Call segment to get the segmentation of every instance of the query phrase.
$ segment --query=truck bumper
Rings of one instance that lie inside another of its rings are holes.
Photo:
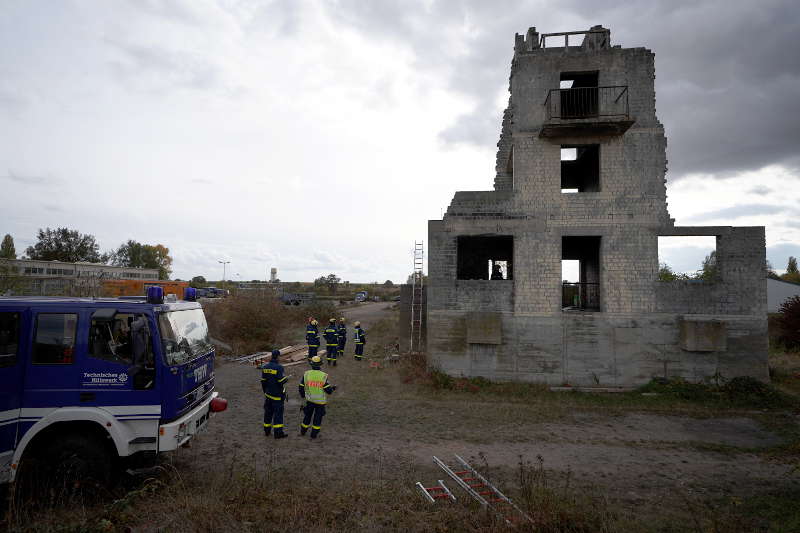
[[[210,407],[211,400],[217,397],[219,393],[215,391],[204,401],[187,414],[180,418],[171,422],[159,426],[158,451],[171,451],[186,443],[195,436],[205,429],[212,414]]]

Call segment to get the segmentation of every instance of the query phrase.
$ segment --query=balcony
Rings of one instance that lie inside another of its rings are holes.
[[[565,89],[551,89],[544,103],[546,109],[545,122],[540,133],[540,137],[555,137],[589,135],[622,135],[634,122],[629,115],[628,86],[606,86],[604,87],[580,87]]]
[[[585,310],[600,311],[599,290],[599,283],[576,283],[564,282],[562,285],[562,310],[566,311]]]

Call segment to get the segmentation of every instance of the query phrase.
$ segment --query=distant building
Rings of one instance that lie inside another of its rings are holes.
[[[270,271],[270,282],[275,283],[277,280],[277,268],[273,267]]]
[[[767,280],[767,311],[770,313],[776,313],[780,311],[780,307],[786,300],[796,296],[800,296],[800,284],[769,278]]]
[[[113,266],[100,263],[47,261],[23,259],[4,261],[7,267],[5,275],[12,276],[17,280],[13,292],[17,294],[99,296],[103,280],[158,280],[159,274],[158,269],[137,268]]]

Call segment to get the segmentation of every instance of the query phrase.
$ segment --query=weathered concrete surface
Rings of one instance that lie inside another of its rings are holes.
[[[596,33],[579,47],[539,48],[536,30],[517,37],[511,72],[509,106],[504,114],[498,148],[494,191],[458,191],[443,219],[429,221],[428,352],[432,364],[451,374],[502,379],[591,386],[630,386],[644,383],[656,376],[679,376],[696,381],[717,373],[727,378],[744,374],[768,380],[764,227],[675,227],[666,203],[666,137],[655,112],[654,54],[647,49],[612,47],[609,39],[595,42]],[[580,128],[562,130],[555,137],[541,134],[554,120],[543,105],[551,89],[558,89],[562,74],[596,72],[598,87],[627,87],[628,116],[634,122],[625,132],[609,132],[602,123],[606,117],[580,119]],[[714,235],[717,243],[718,276],[714,281],[658,282],[658,237],[662,235]],[[457,279],[458,238],[465,236],[513,236],[513,280]],[[564,237],[600,237],[596,258],[582,262],[582,281],[598,282],[598,312],[562,312],[561,265]],[[599,181],[582,193],[561,193],[561,146],[599,145]],[[469,330],[474,312],[491,313],[499,324],[499,345],[496,336],[487,341]]]

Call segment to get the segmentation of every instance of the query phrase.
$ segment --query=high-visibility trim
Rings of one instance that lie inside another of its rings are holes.
[[[364,357],[360,355],[355,355],[355,358],[357,359],[361,359]]]
[[[272,427],[272,424],[270,424],[265,423],[262,425],[266,428],[268,428]]]
[[[300,423],[301,428],[307,429],[309,426],[309,425],[301,423],[301,425]]]
[[[285,376],[277,381],[279,382],[277,383],[283,383],[287,381],[288,379],[289,378]]]
[[[300,388],[301,387],[304,387],[304,383],[299,383]]]
[[[284,426],[284,424],[276,424],[272,426],[275,428],[283,428]]]
[[[312,429],[316,430],[320,430],[321,428],[321,426],[317,426],[311,425]]]
[[[283,398],[273,396],[266,394],[265,395],[268,399],[276,401],[279,401]]]
[[[356,341],[355,344],[359,345],[363,345],[365,343],[363,342]]]
[[[327,395],[324,388],[327,384],[327,374],[317,369],[305,371],[303,381],[306,386],[304,390],[306,400],[309,402],[323,405],[326,403]]]

